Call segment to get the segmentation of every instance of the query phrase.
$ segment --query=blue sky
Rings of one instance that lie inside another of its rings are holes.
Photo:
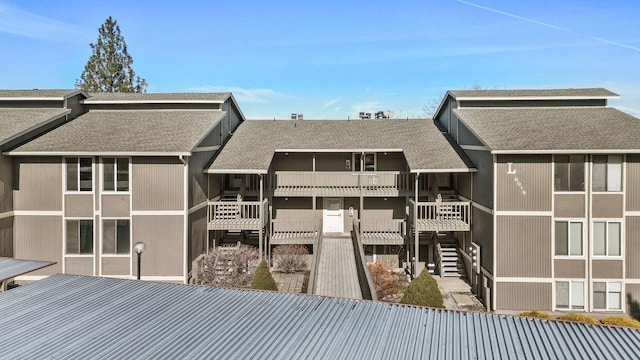
[[[134,60],[134,71],[149,82],[148,92],[232,91],[247,118],[288,118],[291,112],[303,113],[306,119],[343,119],[356,117],[359,111],[393,110],[397,117],[424,117],[424,106],[441,99],[447,89],[464,89],[477,85],[489,89],[584,87],[605,87],[621,95],[612,105],[640,117],[640,1],[581,0],[553,1],[432,0],[364,1],[194,1],[0,1],[0,88],[72,88],[90,54],[89,44],[97,39],[97,30],[108,15],[117,20]]]

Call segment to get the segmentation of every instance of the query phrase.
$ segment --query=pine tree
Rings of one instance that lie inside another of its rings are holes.
[[[96,43],[91,43],[92,54],[88,60],[81,75],[80,79],[76,79],[75,86],[89,92],[107,92],[111,93],[124,92],[132,92],[141,93],[146,92],[147,83],[145,79],[136,76],[132,67],[133,59],[128,53],[126,44],[123,37],[120,33],[120,29],[116,21],[109,16],[99,29],[99,34]]]
[[[278,291],[278,287],[270,273],[269,268],[266,261],[263,259],[257,268],[251,283],[251,288],[254,289],[265,290]]]

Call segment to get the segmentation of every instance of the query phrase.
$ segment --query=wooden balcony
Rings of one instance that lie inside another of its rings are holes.
[[[262,202],[258,201],[214,201],[209,203],[208,216],[208,228],[211,230],[259,230],[265,227],[268,221],[268,200],[264,199]]]
[[[415,175],[407,172],[393,171],[359,172],[315,172],[293,171],[276,171],[273,186],[275,196],[335,196],[339,197],[350,196],[386,196],[390,197],[401,196],[412,193],[413,188],[413,180]]]
[[[365,219],[360,220],[361,237],[363,245],[404,245],[404,219]]]
[[[270,245],[293,244],[313,244],[321,233],[320,221],[311,219],[272,219],[272,233],[270,241]]]
[[[416,202],[410,199],[409,214],[409,220],[411,225],[419,231],[470,231],[470,202],[451,201],[447,202]]]

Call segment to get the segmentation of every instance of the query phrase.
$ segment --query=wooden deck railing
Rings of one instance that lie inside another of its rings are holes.
[[[324,190],[328,189],[371,192],[382,191],[409,191],[413,189],[413,180],[415,175],[407,172],[395,171],[355,172],[342,172],[338,171],[328,172],[281,171],[276,171],[274,179],[272,183],[274,190],[285,191]]]
[[[412,225],[422,231],[470,231],[470,203],[454,201],[446,202],[416,202],[411,198],[409,209],[409,220]]]
[[[209,203],[208,219],[209,229],[232,229],[251,230],[260,229],[266,225],[268,221],[268,199],[261,201],[213,201]]]

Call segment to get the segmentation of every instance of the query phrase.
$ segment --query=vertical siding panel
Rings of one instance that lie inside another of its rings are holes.
[[[184,183],[183,164],[176,158],[164,158],[134,158],[131,180],[132,184],[133,210],[183,210],[184,204]]]
[[[207,208],[203,208],[189,215],[189,255],[188,270],[191,271],[191,261],[192,261],[201,254],[206,252],[208,236],[207,225]]]
[[[5,257],[14,257],[13,240],[13,229],[14,217],[7,217],[9,218],[0,219],[0,256]]]
[[[51,275],[62,272],[62,247],[63,243],[62,234],[62,217],[56,216],[15,216],[15,232],[20,236],[15,242],[15,257],[23,259],[50,261],[56,262],[56,264],[28,274],[31,275]]]
[[[493,250],[494,246],[493,237],[493,215],[492,215],[477,208],[472,209],[472,220],[471,224],[472,230],[473,241],[481,246],[480,265],[493,274],[495,273],[495,269],[493,267]]]
[[[14,204],[15,210],[29,210],[58,211],[62,211],[62,169],[61,158],[28,158],[24,159],[20,159],[19,170],[19,190],[14,192]]]
[[[93,275],[93,257],[80,257],[76,258],[72,257],[68,257],[64,260],[65,262],[65,274],[86,275]]]
[[[640,155],[635,155],[627,154],[626,177],[626,187],[627,185],[626,194],[627,197],[626,202],[626,210],[631,211],[640,211]]]
[[[13,208],[13,168],[12,159],[8,157],[4,156],[0,154],[0,213],[11,211]]]
[[[183,254],[184,224],[182,216],[176,216],[164,215],[162,216],[132,216],[132,243],[143,241],[146,245],[146,249],[142,256],[142,276],[183,276],[183,260],[186,256]]]
[[[553,193],[552,182],[552,167],[550,155],[500,155],[497,160],[497,204],[496,209],[502,211],[551,211],[551,197]],[[509,169],[509,163],[511,163],[511,169]]]
[[[551,251],[551,217],[535,216],[497,216],[496,232],[497,264],[496,275],[502,277],[551,277],[551,264],[552,260]]]
[[[640,254],[640,217],[627,217],[625,225],[625,242],[624,246],[626,255],[626,277],[633,279],[640,279],[640,262],[638,259],[638,254]]]
[[[496,308],[502,310],[550,310],[552,305],[552,283],[514,283],[498,282],[496,285],[496,292],[497,296],[496,303]]]

